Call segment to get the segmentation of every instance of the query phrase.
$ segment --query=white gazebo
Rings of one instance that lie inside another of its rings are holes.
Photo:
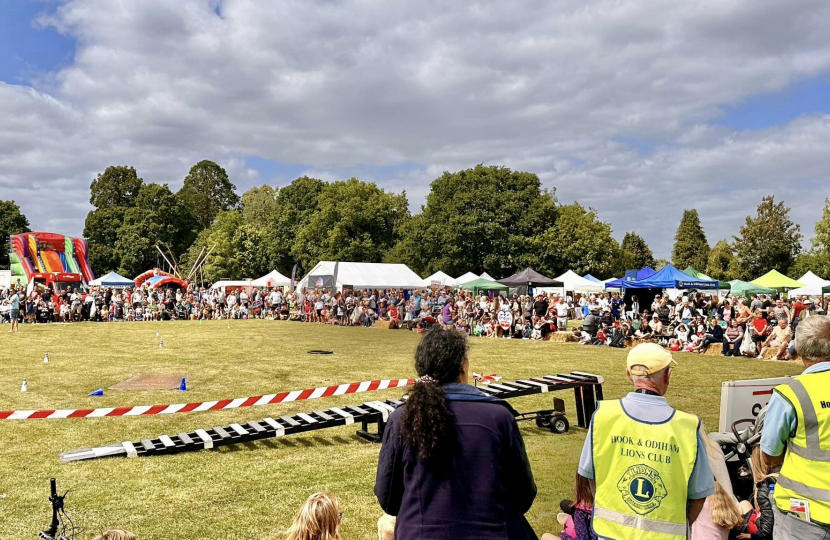
[[[441,271],[438,271],[423,280],[423,286],[428,288],[435,284],[436,284],[440,287],[453,287],[457,285],[456,279]]]
[[[485,279],[492,281],[497,281],[496,279],[491,276],[486,272],[485,272],[481,274],[480,278]]]
[[[585,278],[570,270],[559,276],[554,278],[557,281],[561,281],[565,291],[575,291],[579,292],[586,291],[603,291],[605,288],[604,283],[598,283]]]
[[[480,276],[475,274],[471,272],[468,272],[455,279],[457,287],[458,286],[474,281],[480,278]]]
[[[806,286],[789,290],[788,293],[789,298],[794,298],[800,296],[821,296],[823,287],[830,285],[830,281],[820,278],[811,271],[809,271],[796,281],[806,284],[804,285]]]
[[[255,287],[283,287],[291,285],[291,280],[276,270],[274,270],[266,275],[252,281],[251,285]]]

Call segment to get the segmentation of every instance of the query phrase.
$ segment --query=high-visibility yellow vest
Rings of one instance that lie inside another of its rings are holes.
[[[660,423],[649,423],[636,420],[629,416],[619,400],[602,401],[593,418],[592,431],[593,455],[596,490],[592,524],[595,533],[604,538],[650,540],[685,540],[687,536],[687,502],[688,486],[698,452],[697,435],[699,420],[696,416],[678,411],[667,421]]]
[[[791,511],[790,498],[809,501],[811,521],[830,526],[830,372],[826,371],[798,376],[790,383],[777,387],[773,390],[789,401],[794,408],[797,416],[796,435],[789,440],[786,454],[775,491],[775,499],[777,507],[784,512]]]

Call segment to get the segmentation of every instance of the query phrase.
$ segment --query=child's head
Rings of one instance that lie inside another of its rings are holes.
[[[291,526],[286,533],[286,540],[340,540],[339,531],[341,516],[338,500],[332,495],[325,492],[311,494],[297,514]]]
[[[118,529],[109,529],[96,536],[94,540],[137,540],[134,534],[130,532],[124,530]]]

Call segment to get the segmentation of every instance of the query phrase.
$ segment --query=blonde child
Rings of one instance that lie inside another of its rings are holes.
[[[297,514],[291,526],[286,532],[286,540],[341,540],[339,533],[341,514],[338,501],[333,495],[323,492],[312,494],[303,505]]]

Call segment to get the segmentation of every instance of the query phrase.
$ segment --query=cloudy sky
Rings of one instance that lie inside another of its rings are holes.
[[[535,0],[449,2],[377,0],[283,0],[277,3],[239,0],[69,0],[64,2],[0,0],[0,199],[16,199],[36,229],[75,234],[82,232],[91,180],[108,165],[132,164],[146,181],[168,183],[176,190],[190,166],[204,158],[224,165],[241,192],[262,182],[279,186],[304,173],[329,180],[357,176],[396,191],[406,189],[415,212],[419,210],[431,181],[443,172],[486,162],[534,172],[562,201],[594,206],[619,239],[629,229],[643,234],[658,256],[668,256],[683,208],[698,208],[711,244],[734,233],[766,193],[785,199],[808,238],[830,191],[830,2],[826,0],[583,0],[579,1]]]

